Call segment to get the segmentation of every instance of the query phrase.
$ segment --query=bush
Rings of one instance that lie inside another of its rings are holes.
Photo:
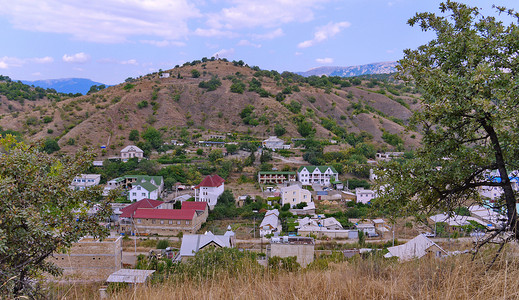
[[[157,243],[156,248],[159,249],[165,249],[169,247],[169,240],[159,240]]]
[[[201,74],[200,73],[198,70],[194,69],[192,69],[191,72],[192,78],[199,78]]]
[[[244,92],[246,87],[245,83],[241,82],[242,81],[238,81],[234,83],[230,86],[230,91],[234,93],[244,94],[242,93]]]

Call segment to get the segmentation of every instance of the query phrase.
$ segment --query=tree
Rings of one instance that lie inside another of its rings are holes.
[[[235,153],[238,149],[238,145],[236,144],[226,144],[226,149],[227,153],[231,154]]]
[[[223,154],[221,149],[214,149],[213,151],[212,149],[208,155],[209,162],[210,161],[214,163],[218,160],[223,158]]]
[[[139,139],[139,131],[135,129],[131,130],[129,134],[129,138],[127,138],[131,141],[138,141]]]
[[[194,69],[192,69],[191,72],[192,78],[199,78],[201,74],[200,73],[198,70]]]
[[[277,136],[281,136],[285,134],[286,133],[286,129],[280,124],[276,124],[274,128],[274,131]]]
[[[142,135],[141,135],[144,140],[151,145],[151,147],[155,149],[159,149],[163,144],[162,134],[158,130],[151,126],[150,125]]]
[[[106,236],[107,230],[98,222],[106,220],[110,213],[110,207],[107,202],[101,201],[101,189],[94,188],[81,191],[70,189],[69,185],[75,176],[84,172],[91,162],[92,154],[79,152],[75,155],[57,157],[43,152],[37,147],[17,142],[12,136],[8,135],[0,139],[0,197],[9,201],[0,201],[0,263],[0,298],[17,298],[23,296],[38,298],[41,290],[37,286],[37,279],[45,272],[58,276],[62,271],[47,259],[52,253],[65,250],[82,237],[88,235],[99,237]],[[97,202],[101,209],[95,216],[90,216],[86,213]]]
[[[49,138],[47,138],[44,143],[43,146],[43,151],[49,154],[60,150],[60,147],[55,139]]]
[[[401,162],[391,162],[384,166],[385,171],[379,173],[379,195],[375,204],[395,211],[411,211],[419,213],[438,211],[453,212],[457,207],[474,200],[484,205],[477,191],[479,187],[487,186],[498,187],[503,190],[503,197],[493,204],[495,209],[501,209],[507,216],[506,225],[492,233],[479,244],[478,248],[504,231],[512,232],[509,238],[519,238],[519,228],[517,220],[516,199],[509,177],[509,172],[518,168],[517,159],[519,152],[519,132],[516,127],[519,122],[519,65],[517,61],[519,27],[515,24],[504,25],[494,17],[484,17],[477,8],[448,1],[440,5],[440,10],[445,16],[428,13],[419,13],[409,20],[410,26],[419,25],[423,31],[433,31],[436,36],[432,41],[413,50],[404,50],[405,55],[398,67],[401,79],[414,82],[422,92],[422,109],[414,114],[413,124],[422,128],[423,138],[421,148],[416,150],[414,158]],[[504,13],[518,22],[519,15],[512,10],[497,7],[498,13]],[[498,170],[497,176],[491,176],[490,170]]]

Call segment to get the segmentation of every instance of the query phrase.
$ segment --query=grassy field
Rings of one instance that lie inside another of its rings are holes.
[[[480,255],[472,262],[472,255],[461,255],[440,259],[425,259],[401,263],[379,257],[357,258],[346,262],[330,263],[327,267],[320,265],[294,272],[273,272],[269,271],[259,272],[255,268],[239,270],[239,275],[225,272],[213,274],[210,278],[184,279],[175,278],[163,282],[135,288],[125,288],[109,294],[110,299],[330,299],[519,299],[519,261],[517,247],[509,247],[501,256],[489,271],[485,271],[494,252],[487,252]],[[73,299],[99,299],[95,286],[84,287],[70,286],[61,288],[52,298]]]

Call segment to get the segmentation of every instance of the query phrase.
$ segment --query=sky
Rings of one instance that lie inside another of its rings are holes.
[[[433,34],[408,25],[406,21],[417,12],[438,12],[440,1],[429,0],[191,0],[0,0],[0,36],[3,42],[0,48],[0,75],[6,75],[15,80],[33,80],[67,78],[86,78],[106,84],[117,84],[128,78],[168,69],[186,62],[217,55],[230,60],[242,60],[251,66],[258,66],[262,69],[297,72],[321,66],[350,66],[401,59],[405,48],[415,48],[433,38]],[[492,3],[513,8],[514,1],[466,1],[461,1],[482,8],[487,15],[495,15]]]

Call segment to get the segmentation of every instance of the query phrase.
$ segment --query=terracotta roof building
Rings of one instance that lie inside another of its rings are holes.
[[[224,189],[224,184],[225,180],[217,175],[207,175],[202,181],[202,182],[195,187],[195,201],[203,202],[207,203],[210,209],[213,209],[217,202],[219,196],[223,193]]]

